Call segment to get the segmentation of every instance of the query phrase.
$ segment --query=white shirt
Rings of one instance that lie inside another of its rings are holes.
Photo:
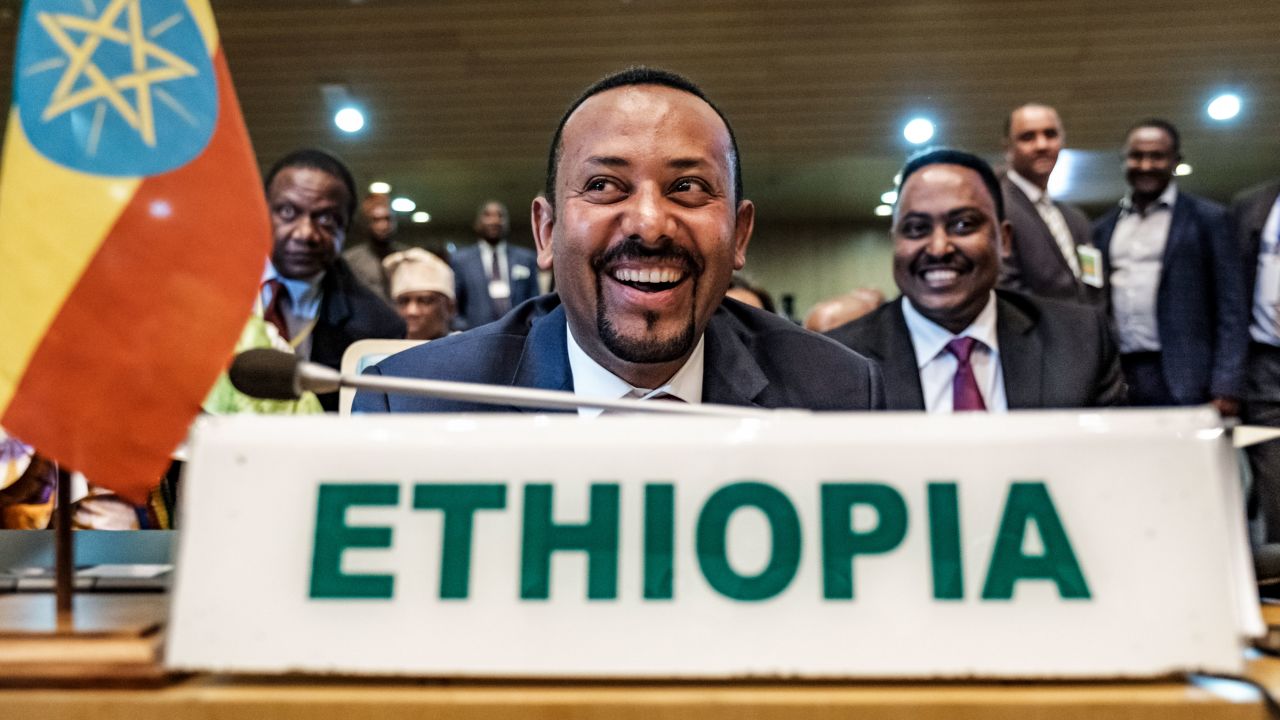
[[[322,297],[320,285],[324,275],[323,271],[309,278],[301,279],[291,279],[280,275],[269,259],[261,276],[258,309],[264,312],[273,301],[272,293],[266,286],[267,282],[274,279],[279,280],[288,294],[288,300],[284,305],[283,315],[291,338],[298,341],[293,346],[296,355],[304,359],[310,359],[312,340],[310,331],[317,319]],[[299,341],[299,333],[305,333]]]
[[[1075,240],[1060,209],[1048,195],[1047,191],[1041,189],[1012,169],[1008,169],[1006,175],[1030,200],[1053,237],[1069,267],[1078,279],[1081,273],[1079,261],[1076,255]]]
[[[1164,255],[1172,220],[1172,210],[1177,198],[1176,184],[1171,182],[1164,192],[1141,213],[1128,195],[1120,201],[1121,212],[1112,236],[1110,254],[1113,315],[1119,351],[1127,353],[1160,351],[1161,347],[1156,318],[1156,303]]]
[[[567,347],[575,394],[584,397],[614,399],[628,397],[644,399],[660,394],[668,394],[679,398],[687,403],[698,404],[702,403],[702,395],[705,351],[704,346],[705,338],[700,338],[692,354],[680,369],[661,387],[653,389],[634,387],[597,363],[578,346],[570,327],[567,333]],[[579,416],[593,417],[602,413],[601,408],[579,408]]]
[[[1277,198],[1265,222],[1262,232],[1257,265],[1256,285],[1251,316],[1250,335],[1254,341],[1280,347],[1280,198]]]
[[[997,310],[996,295],[992,292],[986,305],[972,323],[957,336],[921,315],[907,298],[903,296],[902,308],[916,357],[926,409],[930,413],[950,413],[953,409],[953,383],[959,360],[945,348],[952,339],[971,336],[977,342],[970,357],[970,364],[988,412],[1006,412],[1008,408],[1001,363],[997,333]]]

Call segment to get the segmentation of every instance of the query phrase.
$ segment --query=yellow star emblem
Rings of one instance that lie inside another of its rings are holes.
[[[156,143],[153,104],[153,84],[198,75],[195,67],[150,40],[182,18],[177,16],[162,21],[148,31],[144,27],[140,0],[112,0],[97,18],[57,13],[38,13],[37,19],[57,46],[65,53],[66,67],[41,117],[46,122],[81,106],[102,99],[114,107],[150,148]],[[132,70],[109,78],[93,60],[94,54],[104,42],[116,43],[128,48]],[[155,95],[181,115],[185,111],[167,94],[155,88]],[[100,105],[94,122],[95,136],[101,127],[103,109]],[[83,40],[76,45],[68,31],[84,32]],[[134,90],[135,104],[131,105],[123,94],[127,90]],[[81,76],[88,81],[88,86],[73,91]],[[120,16],[127,13],[124,29],[117,26]]]

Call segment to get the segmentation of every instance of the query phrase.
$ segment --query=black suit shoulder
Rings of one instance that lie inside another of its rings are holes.
[[[901,310],[901,298],[883,304],[866,315],[827,332],[826,336],[838,343],[875,360],[884,360],[889,337],[901,322],[905,326]]]
[[[717,332],[727,330],[737,338],[769,383],[753,401],[764,407],[783,408],[787,407],[826,411],[881,409],[884,405],[883,379],[875,362],[829,338],[807,330],[784,318],[727,298],[711,321],[718,324]]]

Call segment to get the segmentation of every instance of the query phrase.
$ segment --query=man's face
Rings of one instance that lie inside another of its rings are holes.
[[[426,291],[400,293],[395,299],[397,310],[407,324],[407,339],[431,340],[447,335],[454,312],[454,304],[452,300],[439,292]]]
[[[552,269],[575,339],[592,358],[624,379],[657,373],[659,368],[644,365],[684,362],[726,293],[733,270],[743,267],[755,211],[749,200],[735,203],[730,139],[725,125],[708,104],[685,92],[660,86],[646,85],[617,88],[597,94],[582,104],[565,124],[556,182],[555,209],[544,197],[534,200],[533,216],[540,268]]]
[[[274,240],[271,260],[278,272],[286,278],[310,278],[330,266],[344,241],[347,222],[346,209],[349,198],[348,191],[340,179],[321,170],[305,167],[287,167],[276,175],[268,189],[268,200]]]
[[[1010,167],[1020,175],[1042,187],[1046,186],[1063,146],[1064,135],[1060,120],[1055,110],[1046,106],[1030,105],[1015,110],[1010,117],[1010,132],[1006,144],[1006,159]]]
[[[371,238],[377,241],[384,241],[390,238],[395,232],[397,228],[397,219],[395,213],[391,210],[389,201],[386,196],[381,195],[368,197],[362,206],[362,210]]]
[[[922,315],[953,333],[958,333],[970,324],[984,308],[997,281],[1002,247],[1008,236],[1008,228],[997,221],[994,200],[977,172],[963,166],[938,164],[924,167],[910,176],[901,190],[893,232],[895,281],[902,292]]]
[[[1137,127],[1129,134],[1126,144],[1125,157],[1126,179],[1136,196],[1147,198],[1157,198],[1167,187],[1172,179],[1174,170],[1179,160],[1178,154],[1174,151],[1172,139],[1166,131],[1157,127]]]
[[[496,243],[507,238],[509,233],[509,218],[507,208],[503,204],[496,202],[489,202],[481,209],[476,218],[474,229],[478,237],[492,243]]]

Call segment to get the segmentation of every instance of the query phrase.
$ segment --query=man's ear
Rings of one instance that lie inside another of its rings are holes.
[[[734,270],[741,270],[745,264],[747,248],[753,231],[755,211],[753,203],[749,200],[742,200],[737,207],[736,220],[734,231]]]
[[[553,249],[552,239],[555,220],[555,212],[551,203],[545,197],[539,196],[533,199],[531,210],[531,223],[534,240],[537,251],[537,264],[540,269],[546,271],[552,269]]]
[[[1013,229],[1011,223],[1006,219],[999,224],[999,236],[1000,256],[1003,258],[1009,258],[1012,252],[1012,244],[1014,240],[1013,233]]]

